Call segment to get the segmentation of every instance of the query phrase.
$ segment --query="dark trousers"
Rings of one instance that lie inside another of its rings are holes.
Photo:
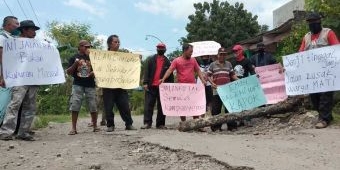
[[[126,90],[117,88],[118,89],[111,89],[103,88],[103,94],[104,108],[106,116],[107,123],[107,127],[113,127],[114,125],[114,115],[113,110],[114,104],[116,104],[122,119],[125,123],[125,126],[129,126],[132,125],[133,121],[131,115],[131,111],[129,105],[129,98],[128,94]]]
[[[219,96],[217,95],[213,95],[212,99],[211,112],[212,116],[213,116],[217,115],[221,113],[221,108],[222,110],[223,103]],[[221,129],[222,125],[223,124],[217,124],[219,125],[215,125],[211,126],[212,131],[213,130],[216,130]],[[225,112],[228,113],[227,109],[225,109]]]
[[[149,87],[148,91],[145,91],[145,104],[144,109],[145,107],[144,114],[144,124],[152,125],[152,119],[154,107],[157,101],[157,114],[156,123],[156,127],[163,126],[165,125],[165,120],[166,116],[163,113],[160,100],[159,91],[159,87],[155,86],[150,86],[152,87]]]
[[[311,101],[315,110],[317,110],[319,113],[319,119],[326,121],[328,123],[333,120],[332,114],[333,102],[333,98],[334,92],[324,92],[322,93],[316,93],[310,94]]]

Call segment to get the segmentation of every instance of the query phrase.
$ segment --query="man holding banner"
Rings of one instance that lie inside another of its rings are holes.
[[[97,119],[98,115],[97,112],[96,93],[94,75],[91,64],[89,56],[89,49],[92,45],[86,40],[80,40],[78,48],[78,53],[69,59],[69,66],[66,72],[74,78],[72,88],[72,92],[70,100],[70,107],[72,123],[72,130],[67,134],[72,135],[77,134],[77,123],[78,115],[82,104],[82,100],[84,93],[88,105],[91,116],[91,120],[93,127],[93,132],[97,132],[100,130],[97,126]]]
[[[5,86],[2,72],[2,62],[3,44],[5,39],[10,38],[11,38],[16,35],[17,31],[17,27],[19,27],[19,23],[16,17],[12,16],[8,16],[3,19],[2,29],[0,31],[0,91],[1,95],[0,96],[0,126],[2,125],[3,119],[4,118],[8,102],[9,102],[10,98],[10,88],[3,88],[1,87]]]
[[[170,67],[166,72],[162,79],[160,80],[162,84],[173,72],[175,69],[177,72],[177,83],[196,83],[195,74],[196,72],[204,85],[207,83],[202,73],[196,60],[197,59],[195,59],[191,57],[193,52],[193,46],[189,44],[183,44],[182,49],[183,53],[182,56],[178,57],[172,62]],[[184,116],[180,116],[181,120],[182,121],[186,121],[186,117]],[[194,119],[199,118],[198,116],[194,116]]]
[[[213,116],[221,113],[221,109],[223,105],[222,101],[220,97],[217,92],[217,86],[226,84],[232,81],[233,80],[237,80],[238,78],[234,72],[233,68],[230,62],[226,61],[225,59],[227,55],[227,52],[225,48],[221,47],[218,51],[217,60],[212,63],[211,64],[207,72],[208,74],[208,78],[209,82],[211,82],[213,89],[212,107],[211,112]],[[221,131],[222,124],[218,125],[211,126],[211,130],[214,131],[219,130]],[[226,108],[226,113],[228,112]]]
[[[18,133],[16,137],[17,139],[29,141],[33,141],[35,139],[29,133],[30,128],[36,111],[36,97],[38,86],[34,85],[26,85],[24,86],[14,86],[12,90],[12,97],[7,109],[5,117],[4,122],[0,129],[0,139],[5,140],[11,140],[16,128],[17,123],[17,119],[20,119],[20,124],[18,129]],[[35,26],[34,22],[30,20],[25,20],[20,23],[20,27],[17,28],[21,33],[19,38],[31,38],[33,39],[36,35],[36,31],[40,29],[39,27]],[[21,118],[18,117],[18,113],[20,109],[22,103],[22,109]]]
[[[115,128],[113,108],[116,103],[117,107],[121,116],[121,117],[125,123],[125,130],[136,130],[136,128],[132,125],[133,123],[131,112],[129,104],[129,98],[128,93],[126,89],[118,88],[103,88],[103,93],[104,107],[106,116],[107,124],[107,132],[113,132]],[[112,35],[108,37],[107,42],[108,50],[111,51],[118,51],[120,46],[120,41],[118,36],[116,35]]]
[[[333,45],[339,44],[337,37],[331,29],[327,28],[323,28],[321,25],[321,17],[319,13],[312,12],[307,16],[306,20],[309,26],[310,31],[304,37],[301,44],[299,51],[305,51],[317,48]],[[333,91],[328,92],[314,93],[310,94],[311,100],[314,107],[319,113],[319,120],[315,126],[317,128],[326,128],[333,119],[332,113],[333,103]]]

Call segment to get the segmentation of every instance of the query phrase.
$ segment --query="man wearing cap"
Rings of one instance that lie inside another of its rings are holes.
[[[257,54],[253,55],[250,59],[251,62],[254,67],[259,67],[274,64],[276,63],[276,59],[269,53],[265,51],[265,45],[262,43],[258,43],[257,46]]]
[[[233,65],[235,73],[236,74],[238,78],[244,78],[249,76],[250,73],[251,75],[255,74],[255,72],[254,68],[252,65],[250,60],[244,56],[244,54],[243,47],[240,45],[235,45],[232,50],[235,56],[236,57],[231,60],[231,64]]]
[[[22,103],[22,109],[20,119],[20,123],[17,134],[16,138],[22,140],[26,140],[31,141],[35,139],[29,133],[29,132],[36,110],[36,97],[38,86],[34,85],[26,85],[24,86],[14,86],[12,89],[12,97],[7,109],[3,125],[0,129],[0,138],[3,140],[11,140],[14,134],[17,123],[19,109]],[[20,27],[16,28],[21,32],[20,38],[34,38],[36,35],[36,30],[40,29],[39,27],[35,26],[34,22],[30,20],[25,20],[20,23]]]
[[[165,116],[162,109],[160,101],[159,90],[160,79],[162,78],[167,70],[171,64],[168,58],[164,54],[166,51],[166,45],[160,42],[156,47],[158,53],[148,59],[147,59],[144,71],[143,86],[145,91],[145,95],[144,118],[144,125],[140,129],[147,129],[151,128],[152,124],[152,120],[153,112],[156,101],[157,101],[157,109],[156,128],[161,129],[165,129]],[[167,83],[172,83],[174,78],[172,73],[165,81]]]
[[[321,25],[321,16],[317,13],[313,12],[308,14],[306,20],[309,26],[309,31],[304,37],[301,44],[299,51],[306,51],[312,49],[319,48],[327,46],[339,44],[337,37],[331,29],[327,28],[323,28]],[[319,113],[319,119],[315,127],[318,128],[326,128],[333,119],[332,113],[333,103],[333,94],[332,90],[331,92],[314,93],[310,95],[312,103],[314,107]]]
[[[221,113],[221,109],[223,105],[222,101],[217,92],[217,86],[223,85],[228,83],[232,80],[237,80],[238,78],[234,72],[232,65],[230,62],[226,61],[227,52],[225,48],[221,47],[218,51],[217,60],[212,63],[211,64],[207,72],[208,74],[208,79],[211,84],[212,84],[213,90],[212,107],[211,112],[213,116]],[[211,126],[211,130],[214,131],[219,130],[221,131],[222,124],[218,124],[220,125],[215,125]],[[226,109],[226,113],[228,112]]]
[[[89,56],[89,49],[92,45],[86,40],[80,40],[78,48],[78,53],[69,59],[69,65],[67,71],[66,69],[67,74],[71,75],[74,79],[73,78],[72,92],[70,100],[70,109],[72,118],[72,128],[68,135],[73,135],[77,134],[77,121],[79,112],[81,107],[82,101],[84,94],[86,99],[91,116],[91,120],[93,127],[93,132],[97,132],[100,130],[97,126],[97,114],[96,93],[94,75],[91,64]]]
[[[206,85],[206,82],[197,62],[196,59],[195,59],[191,57],[193,52],[193,46],[189,44],[183,44],[182,48],[183,54],[175,59],[173,61],[163,77],[160,81],[161,83],[165,82],[165,81],[173,72],[175,69],[177,72],[177,82],[180,83],[196,83],[195,74],[196,73],[204,85]],[[181,120],[182,121],[186,121],[186,117],[184,116],[180,116]],[[194,116],[194,119],[199,118],[198,116]]]

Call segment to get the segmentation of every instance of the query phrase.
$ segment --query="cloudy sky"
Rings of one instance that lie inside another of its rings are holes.
[[[20,20],[31,19],[42,28],[38,36],[45,38],[44,32],[47,23],[53,21],[68,22],[75,21],[90,24],[92,33],[105,40],[110,34],[116,34],[120,36],[121,43],[121,47],[144,55],[149,55],[155,52],[155,45],[160,41],[155,38],[145,35],[150,35],[154,36],[166,43],[169,53],[179,47],[178,39],[186,35],[185,27],[188,21],[187,17],[194,12],[193,3],[203,2],[204,0],[2,0],[0,3],[0,18],[10,15],[14,15]],[[272,11],[290,1],[291,0],[226,0],[231,4],[238,2],[244,3],[246,9],[253,14],[258,16],[259,23],[269,25],[272,29]],[[212,0],[205,0],[205,1],[212,2]]]

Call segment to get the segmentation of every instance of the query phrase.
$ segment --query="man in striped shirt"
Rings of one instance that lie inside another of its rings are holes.
[[[218,51],[218,56],[217,60],[212,63],[211,64],[208,70],[208,79],[211,84],[212,84],[213,90],[212,109],[211,111],[212,115],[217,115],[221,113],[222,103],[223,105],[222,101],[217,93],[217,86],[226,84],[230,82],[232,81],[230,80],[237,80],[238,78],[236,74],[235,74],[231,63],[227,61],[226,60],[227,53],[225,48],[221,47]],[[218,125],[214,125],[210,127],[212,131],[221,130],[221,128],[222,124]],[[225,108],[226,112],[229,112],[226,110]]]

